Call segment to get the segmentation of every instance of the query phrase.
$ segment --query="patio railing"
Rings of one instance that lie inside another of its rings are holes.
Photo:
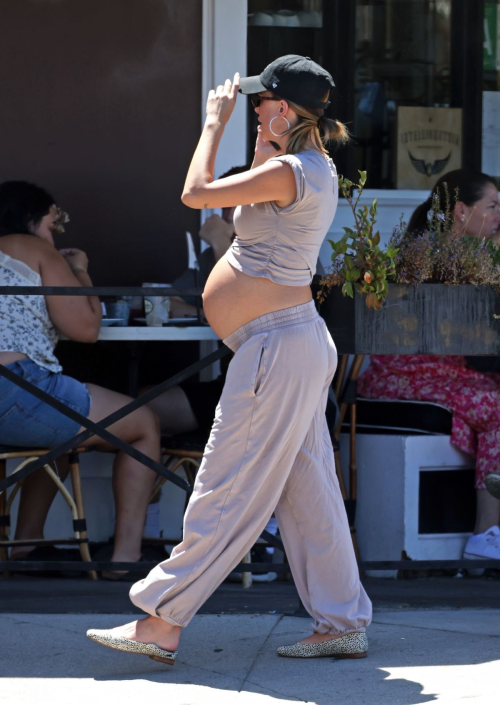
[[[222,344],[219,349],[166,380],[96,424],[12,372],[0,363],[0,375],[78,423],[86,429],[0,482],[0,493],[5,491],[11,486],[80,444],[95,434],[190,494],[193,489],[190,484],[162,465],[134,448],[106,430],[111,425],[157,397],[230,353],[229,348]],[[64,287],[0,286],[0,295],[89,296],[199,296],[202,292],[198,289],[180,290],[170,287]],[[0,571],[12,569],[33,571],[42,570],[132,570],[137,567],[135,563],[88,562],[78,561],[0,561]],[[360,570],[425,570],[435,568],[462,568],[470,566],[470,561],[452,560],[430,561],[360,561]],[[256,572],[269,572],[270,564],[239,563],[235,570]],[[265,530],[260,536],[270,545],[284,551],[282,541]],[[474,561],[474,568],[498,568],[498,561],[487,560]],[[272,570],[290,569],[288,564],[273,564]],[[141,564],[145,569],[148,564]]]

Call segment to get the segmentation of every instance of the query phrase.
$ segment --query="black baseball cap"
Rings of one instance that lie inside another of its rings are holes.
[[[308,108],[325,109],[330,102],[323,102],[323,98],[335,85],[332,76],[318,64],[308,57],[303,57],[292,53],[281,57],[269,64],[260,75],[241,79],[239,92],[248,95],[256,94],[268,90],[274,92],[277,96]]]

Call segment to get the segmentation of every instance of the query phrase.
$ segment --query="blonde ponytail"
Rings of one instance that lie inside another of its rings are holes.
[[[322,141],[328,144],[328,143],[335,142],[340,146],[350,142],[350,135],[346,126],[341,122],[337,120],[321,116],[318,121],[318,125]]]
[[[333,142],[340,146],[350,141],[349,131],[345,125],[337,120],[325,117],[323,109],[306,108],[287,100],[288,105],[297,115],[299,119],[296,125],[288,131],[289,138],[286,150],[286,154],[294,154],[309,148],[311,144],[324,153],[329,154],[326,145]],[[330,94],[326,94],[322,102],[327,102]]]

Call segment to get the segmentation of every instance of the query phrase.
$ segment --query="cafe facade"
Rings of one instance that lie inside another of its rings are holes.
[[[368,170],[366,199],[379,198],[379,226],[384,237],[426,197],[439,175],[460,166],[482,170],[500,179],[500,41],[499,4],[482,0],[185,0],[17,0],[0,0],[2,20],[0,133],[3,137],[0,179],[25,178],[48,188],[72,217],[63,245],[86,248],[97,285],[139,284],[145,281],[171,281],[187,266],[186,229],[196,238],[201,216],[179,201],[183,180],[199,134],[207,91],[239,70],[241,74],[256,74],[280,54],[297,53],[311,57],[332,72],[336,86],[327,114],[346,122],[353,136],[351,145],[331,154],[340,173],[354,179],[358,169]],[[251,161],[257,125],[248,100],[241,99],[226,130],[217,160],[217,174]],[[331,234],[349,222],[349,214],[342,199]]]
[[[181,187],[201,129],[207,92],[239,70],[242,75],[258,74],[274,58],[290,52],[309,56],[330,70],[337,85],[327,114],[346,122],[353,136],[351,145],[331,154],[340,173],[354,179],[359,168],[368,171],[366,200],[378,199],[380,230],[386,240],[401,217],[408,218],[442,173],[461,166],[485,171],[500,180],[500,41],[500,12],[497,4],[474,0],[209,0],[21,0],[0,0],[3,21],[0,60],[2,67],[0,129],[3,139],[0,179],[28,179],[50,190],[71,218],[60,247],[80,247],[88,252],[93,283],[104,286],[173,281],[188,265],[185,231],[197,238],[201,214],[184,207],[180,200]],[[251,161],[256,125],[249,101],[240,98],[222,141],[216,164],[216,175]],[[106,377],[95,382],[115,387],[101,346],[85,353],[85,361],[67,344],[64,366],[67,373],[91,381],[97,370],[106,368]],[[183,501],[172,489],[168,494],[171,504],[164,512],[166,530],[180,529]],[[94,535],[106,537],[113,515],[95,509],[89,502]],[[329,235],[336,237],[352,217],[342,199]],[[158,356],[164,376],[178,370],[171,349]],[[91,470],[95,497],[109,490],[109,478]],[[114,368],[124,367],[130,352],[122,345],[119,353],[108,351]],[[89,359],[89,375],[70,368],[71,357],[81,366]],[[178,342],[179,369],[186,365],[187,354]],[[329,263],[328,243],[322,253],[323,264]]]

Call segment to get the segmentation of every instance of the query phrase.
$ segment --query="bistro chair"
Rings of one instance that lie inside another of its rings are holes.
[[[339,405],[338,414],[331,434],[335,460],[336,471],[342,496],[344,501],[356,557],[360,561],[360,556],[356,534],[355,524],[357,493],[356,435],[357,411],[357,382],[365,355],[354,355],[349,371],[346,373],[349,359],[349,355],[341,355],[336,376],[332,386],[334,393]],[[349,482],[347,487],[341,465],[340,452],[340,435],[348,410],[349,412]]]
[[[186,477],[192,487],[195,481],[196,475],[199,469],[207,439],[203,436],[194,434],[187,433],[162,439],[162,454],[164,466],[171,471],[175,472],[180,469],[184,470]],[[153,499],[167,481],[167,478],[159,477],[153,491],[151,499]],[[185,508],[186,509],[190,497],[186,493]]]
[[[162,462],[167,469],[173,472],[183,469],[188,482],[192,486],[201,463],[204,446],[206,440],[193,434],[181,434],[177,436],[171,436],[162,439]],[[143,544],[158,546],[174,546],[179,543],[179,539],[166,537],[154,538],[143,538]],[[155,499],[168,479],[163,477],[159,476],[152,491],[150,502]],[[186,509],[190,494],[186,493],[184,509]]]
[[[193,486],[202,458],[207,439],[203,436],[189,433],[162,439],[162,447],[163,465],[172,472],[183,469],[189,483]],[[165,545],[175,545],[179,543],[179,539],[163,538],[143,539],[144,544]],[[153,490],[151,501],[155,497],[168,480],[160,476]],[[245,570],[242,574],[242,586],[246,588],[252,585],[252,573]],[[251,555],[249,551],[241,561],[245,563],[251,563]],[[260,538],[257,543],[263,545],[268,545]],[[186,495],[185,509],[189,500],[189,495]]]
[[[42,546],[52,546],[57,544],[72,545],[78,545],[82,561],[91,562],[89,549],[80,474],[79,454],[90,450],[82,447],[68,451],[72,493],[68,489],[51,466],[46,464],[42,468],[50,477],[63,497],[72,515],[73,525],[73,538],[53,538],[43,539],[13,540],[9,539],[10,529],[10,512],[13,502],[23,483],[23,479],[16,483],[8,495],[4,492],[0,494],[0,558],[3,562],[8,560],[8,547],[29,545]],[[8,447],[2,446],[0,450],[0,480],[4,480],[6,476],[6,466],[8,460],[21,460],[12,474],[16,473],[28,464],[47,453],[49,449],[33,449]],[[97,572],[88,570],[89,579],[97,580]]]

